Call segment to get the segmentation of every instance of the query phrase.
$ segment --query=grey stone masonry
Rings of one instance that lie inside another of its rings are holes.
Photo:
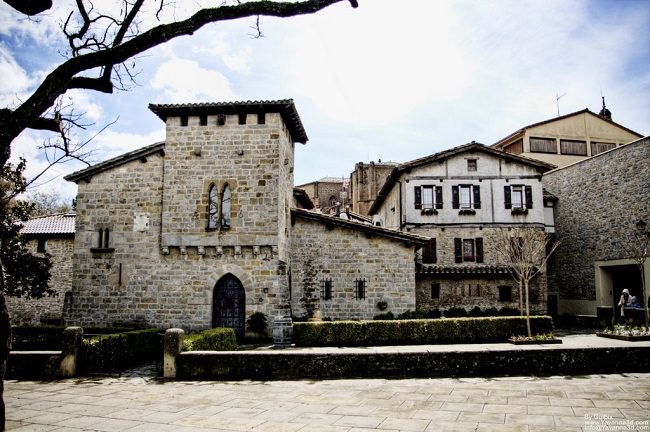
[[[415,258],[414,241],[401,240],[368,231],[373,227],[368,227],[366,232],[350,227],[333,225],[296,216],[293,228],[291,273],[292,281],[292,313],[298,317],[311,316],[318,309],[322,318],[337,319],[372,319],[375,315],[386,312],[400,313],[415,309]],[[359,295],[358,288],[359,281],[363,281],[363,295]]]
[[[596,292],[594,262],[601,260],[616,260],[629,258],[624,242],[629,242],[635,223],[640,219],[650,221],[650,136],[574,164],[546,173],[543,178],[544,187],[559,199],[556,208],[556,233],[562,241],[549,268],[549,288],[560,294],[560,299],[581,300],[596,300]]]
[[[65,322],[72,325],[97,326],[134,324],[139,326],[176,327],[189,331],[209,328],[215,324],[216,286],[226,276],[242,286],[243,292],[236,308],[238,325],[242,325],[244,317],[259,311],[271,316],[288,315],[289,301],[288,274],[290,226],[290,207],[293,200],[294,141],[306,142],[300,121],[290,100],[266,103],[165,105],[150,107],[166,124],[166,141],[124,155],[66,177],[79,185],[72,289],[65,306]],[[228,223],[209,224],[211,201],[217,210],[216,217],[225,221],[227,203],[230,207]],[[216,201],[209,196],[214,186]],[[227,184],[231,196],[224,193]]]

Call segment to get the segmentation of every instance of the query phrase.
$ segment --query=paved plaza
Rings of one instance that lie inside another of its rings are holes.
[[[48,382],[7,381],[5,399],[7,407],[8,431],[113,431],[150,432],[233,431],[316,431],[320,432],[405,431],[627,431],[631,430],[650,431],[650,373],[538,378],[530,377],[447,379],[288,381],[191,382],[165,381],[149,376],[68,379]]]

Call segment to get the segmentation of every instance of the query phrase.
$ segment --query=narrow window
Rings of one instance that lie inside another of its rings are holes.
[[[217,125],[221,126],[225,125],[226,121],[226,115],[224,114],[218,114],[217,117]]]
[[[180,119],[180,126],[184,127],[188,126],[188,116],[181,116]]]
[[[221,229],[229,229],[231,225],[231,189],[227,183],[224,187],[221,199]]]
[[[511,195],[511,202],[512,208],[516,209],[525,207],[524,206],[524,200],[523,187],[521,186],[512,186]]]
[[[355,280],[355,299],[361,300],[366,298],[366,282],[365,278],[363,279],[359,279]]]
[[[498,289],[498,300],[501,302],[508,302],[512,301],[512,287],[510,286],[499,286]]]
[[[103,244],[102,248],[109,248],[109,242],[110,232],[109,228],[106,228],[104,231]]]
[[[463,261],[474,261],[475,259],[475,244],[473,239],[464,239],[463,242]]]
[[[422,189],[422,208],[425,209],[433,209],[434,207],[434,187],[432,186],[423,186]]]
[[[200,114],[200,125],[202,126],[206,126],[208,122],[208,118],[206,114],[202,114],[201,116]]]
[[[422,264],[431,264],[437,262],[436,247],[436,238],[431,238],[424,247],[422,253]]]
[[[431,286],[431,299],[439,299],[440,297],[440,284],[438,283],[432,283]]]
[[[471,197],[472,195],[471,190],[471,186],[460,186],[460,208],[463,209],[471,209],[472,207],[472,201]]]
[[[324,300],[331,300],[332,298],[332,280],[330,279],[325,279],[322,281],[321,294],[321,298]]]
[[[470,172],[476,172],[477,170],[477,160],[475,159],[468,159],[467,162],[467,170]]]
[[[39,238],[37,241],[37,252],[40,253],[46,253],[47,251],[47,240],[42,238]]]
[[[98,248],[102,248],[104,243],[104,231],[101,227],[98,232],[98,239],[97,246]]]
[[[208,222],[207,229],[216,229],[218,226],[217,222],[218,220],[218,209],[217,190],[216,185],[212,184],[209,189],[208,196]]]
[[[238,124],[241,125],[245,125],[246,123],[247,114],[245,113],[239,113],[238,118]]]
[[[263,125],[264,123],[265,125],[265,113],[263,112],[257,114],[257,124]]]

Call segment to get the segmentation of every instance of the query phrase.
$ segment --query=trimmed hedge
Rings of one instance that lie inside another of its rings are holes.
[[[96,335],[83,339],[81,350],[81,364],[83,372],[102,372],[121,371],[130,366],[138,364],[144,361],[162,357],[162,338],[160,329],[152,328],[151,329],[128,331],[127,332],[101,335]]]
[[[14,351],[51,350],[61,350],[63,330],[67,327],[57,326],[12,326],[12,342]],[[98,328],[90,327],[84,329],[84,333],[91,334],[103,334],[122,333],[132,331],[134,328]]]
[[[233,351],[237,349],[236,337],[233,328],[214,328],[197,333],[186,335],[183,339],[183,346],[182,351]]]
[[[506,342],[509,337],[527,334],[525,317],[493,317],[411,320],[383,321],[346,321],[293,323],[293,343],[297,346],[366,346],[389,345],[444,344],[475,343]],[[534,335],[553,333],[553,320],[547,316],[533,316],[531,320],[531,330]]]

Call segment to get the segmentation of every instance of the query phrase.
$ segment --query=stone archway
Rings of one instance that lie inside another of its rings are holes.
[[[228,327],[233,328],[238,339],[243,337],[245,332],[245,291],[243,286],[239,279],[230,272],[219,279],[214,287],[213,296],[213,304],[212,327]]]

